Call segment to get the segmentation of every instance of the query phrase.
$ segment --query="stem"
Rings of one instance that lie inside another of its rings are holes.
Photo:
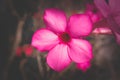
[[[113,65],[112,65],[109,63],[108,63],[110,71],[111,71],[111,75],[113,80],[117,80],[117,75],[114,69]]]
[[[39,71],[42,78],[44,78],[44,73],[42,64],[41,55],[38,54],[41,54],[37,51],[36,50],[36,55],[38,66]]]
[[[25,19],[21,19],[23,20],[19,20],[17,29],[15,39],[12,50],[10,58],[9,59],[10,64],[13,60],[14,55],[15,57],[17,47],[18,47],[21,41],[22,37],[22,32],[23,26],[25,22]]]
[[[19,68],[23,77],[24,80],[27,80],[27,78],[25,74],[24,67],[24,65],[27,61],[26,57],[25,59],[23,59],[20,63]]]
[[[15,9],[13,5],[13,1],[11,0],[6,0],[6,2],[12,14],[18,18],[19,20],[20,18],[20,17],[16,10]]]
[[[24,18],[19,20],[18,23],[18,24],[17,28],[14,42],[12,48],[11,54],[8,60],[8,62],[5,68],[4,75],[5,80],[7,80],[8,74],[8,72],[9,68],[13,61],[16,54],[16,50],[19,45],[21,41],[22,36],[22,32],[23,26],[25,22],[26,18],[26,15]]]

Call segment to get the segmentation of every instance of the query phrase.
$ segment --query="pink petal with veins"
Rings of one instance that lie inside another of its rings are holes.
[[[118,27],[120,28],[120,14],[118,13],[116,13],[114,17],[114,19],[117,25],[118,23],[119,26]],[[116,26],[115,25],[115,27],[116,27]],[[120,30],[120,29],[119,29],[119,30]]]
[[[107,20],[109,24],[111,29],[115,32],[119,33],[120,35],[120,26],[117,22],[113,16],[108,16]]]
[[[117,42],[120,46],[120,34],[119,34],[115,32],[114,32],[116,39]]]
[[[110,8],[106,2],[104,1],[106,0],[94,0],[94,2],[97,7],[106,18],[110,13]]]
[[[33,36],[32,39],[32,46],[33,46],[39,50],[39,51],[48,50],[49,50],[59,43],[58,36],[49,30],[45,29],[41,29],[37,31],[36,31]]]
[[[66,20],[66,16],[64,12],[57,9],[46,9],[44,15],[44,19],[46,26],[47,26],[52,30],[55,32],[61,32],[65,31],[67,23]]]
[[[47,62],[50,67],[56,71],[58,71],[58,72],[63,70],[67,67],[68,67],[71,62],[71,61],[68,55],[68,51],[67,50],[68,46],[63,44],[59,44],[49,52],[47,58]]]
[[[91,44],[87,41],[86,40],[72,39],[72,40],[69,45],[71,47],[68,48],[68,52],[70,57],[74,62],[79,63],[83,63],[88,61],[93,58],[92,52],[92,48]]]
[[[82,36],[87,36],[89,33],[90,35],[90,33],[92,29],[92,21],[88,15],[82,14],[76,14],[71,16],[69,21],[68,26],[67,28],[71,35],[75,37]]]
[[[109,0],[109,5],[112,11],[112,12],[116,12],[120,13],[120,0]]]

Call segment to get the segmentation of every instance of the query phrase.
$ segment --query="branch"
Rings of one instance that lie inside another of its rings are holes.
[[[10,57],[8,58],[8,62],[5,68],[4,75],[5,80],[7,80],[8,72],[9,68],[13,61],[16,54],[16,50],[20,43],[22,38],[22,32],[23,26],[25,22],[26,18],[26,16],[25,16],[19,20],[18,23],[18,24],[15,37],[14,42],[12,48]]]
[[[27,79],[24,69],[24,66],[27,61],[26,57],[25,59],[23,59],[20,63],[19,68],[24,80],[28,80]]]
[[[41,55],[38,54],[41,54],[37,51],[36,50],[36,55],[38,66],[39,71],[42,78],[44,78],[44,73],[42,64]]]

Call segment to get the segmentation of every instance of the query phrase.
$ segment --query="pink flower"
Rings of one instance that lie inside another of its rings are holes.
[[[108,0],[108,4],[105,0],[94,0],[94,1],[96,5],[103,15],[107,20],[108,23],[111,29],[115,35],[118,43],[120,44],[120,16],[119,11],[120,13],[120,6],[119,8],[120,4],[120,0]]]
[[[64,12],[56,9],[46,9],[43,18],[44,16],[44,21],[46,25],[46,28],[37,30],[34,34],[32,40],[32,46],[33,46],[40,51],[45,51],[45,50],[49,51],[48,55],[47,56],[47,64],[53,69],[57,71],[61,71],[63,70],[70,65],[71,61],[74,61],[76,63],[83,63],[91,60],[93,56],[92,53],[92,47],[90,43],[82,38],[88,35],[89,35],[92,30],[92,24],[91,20],[88,15],[84,14],[75,14],[70,17],[68,21],[66,18],[66,16]]]
[[[89,15],[90,15],[91,18],[93,22],[94,23],[98,21],[103,17],[101,13],[99,11],[94,4],[91,4],[90,3],[86,4],[86,6],[85,13]]]

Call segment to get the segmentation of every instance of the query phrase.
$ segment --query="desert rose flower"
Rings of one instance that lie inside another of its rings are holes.
[[[119,4],[120,6],[120,0],[108,0],[108,4],[105,0],[94,0],[94,2],[105,18],[106,18],[109,25],[114,34],[115,34],[117,42],[120,44],[120,9]]]
[[[32,38],[32,46],[33,46],[40,51],[49,51],[48,55],[47,56],[47,63],[50,67],[56,71],[61,71],[68,67],[72,61],[76,63],[82,63],[90,61],[93,57],[92,51],[92,47],[90,43],[82,38],[88,35],[89,35],[92,30],[92,22],[89,16],[85,14],[75,14],[73,15],[67,20],[65,13],[63,11],[56,9],[49,8],[51,9],[46,9],[44,15],[43,15],[46,28],[40,29],[35,32]]]

